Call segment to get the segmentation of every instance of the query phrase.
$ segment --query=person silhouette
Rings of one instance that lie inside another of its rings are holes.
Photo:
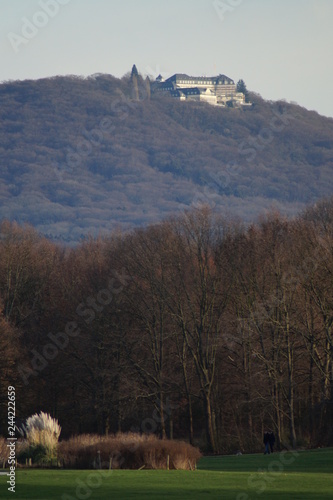
[[[271,453],[273,453],[273,451],[275,440],[275,436],[273,431],[270,431],[268,435],[268,440]]]
[[[270,454],[269,436],[269,432],[265,430],[264,433],[263,440],[265,447],[264,455],[265,454]]]

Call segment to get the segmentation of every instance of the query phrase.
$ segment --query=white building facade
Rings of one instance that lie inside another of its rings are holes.
[[[203,101],[213,105],[217,105],[224,106],[228,105],[237,106],[245,105],[245,96],[242,92],[237,92],[236,85],[233,80],[226,76],[221,74],[213,77],[194,77],[184,74],[176,74],[165,80],[159,75],[152,86],[152,91],[160,91],[169,92],[171,96],[182,101],[186,100]]]

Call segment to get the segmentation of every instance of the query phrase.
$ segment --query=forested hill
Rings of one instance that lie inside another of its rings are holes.
[[[254,93],[249,96],[254,106],[239,109],[214,107],[204,103],[179,102],[169,97],[150,94],[146,82],[139,79],[139,93],[134,89],[128,76],[120,80],[108,75],[95,75],[88,78],[69,76],[30,81],[8,82],[0,85],[0,217],[33,224],[39,231],[49,236],[73,243],[88,233],[95,235],[118,226],[127,227],[156,221],[199,202],[219,207],[250,221],[272,205],[283,213],[293,214],[309,203],[333,193],[333,120],[286,102],[267,102]]]

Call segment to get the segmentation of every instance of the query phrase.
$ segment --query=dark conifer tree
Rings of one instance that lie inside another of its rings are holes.
[[[139,76],[137,69],[135,63],[132,68],[131,75],[131,81],[133,88],[133,92],[132,92],[134,100],[139,100],[138,78]]]
[[[135,64],[132,66],[131,75],[131,81],[133,81],[133,78],[136,77],[136,79],[139,75],[136,65]]]
[[[245,102],[249,102],[249,93],[248,91],[245,83],[244,80],[240,79],[237,83],[237,84],[236,88],[237,92],[242,92],[245,96]]]

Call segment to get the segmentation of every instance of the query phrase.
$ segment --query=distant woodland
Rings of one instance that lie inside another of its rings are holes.
[[[127,229],[160,221],[171,214],[177,214],[200,203],[207,204],[251,222],[266,209],[274,208],[287,215],[294,215],[308,204],[333,193],[333,120],[284,101],[268,102],[252,92],[249,97],[254,106],[240,109],[214,107],[204,103],[178,102],[169,97],[151,93],[148,82],[139,76],[134,85],[129,75],[121,79],[101,74],[85,78],[71,76],[29,81],[4,82],[0,86],[0,217],[21,223],[30,223],[42,234],[52,239],[74,244],[89,234],[95,236],[106,234],[116,228]]]
[[[78,433],[93,432],[104,434],[131,430],[185,439],[211,452],[262,451],[262,431],[267,427],[275,430],[278,448],[333,445],[333,198],[319,202],[291,219],[273,212],[261,217],[259,222],[245,226],[208,207],[194,208],[155,224],[125,232],[116,230],[103,237],[88,239],[73,248],[57,244],[42,236],[35,229],[3,221],[1,227],[0,254],[0,285],[1,307],[0,330],[0,413],[1,433],[6,435],[7,385],[15,386],[17,395],[17,417],[21,419],[42,410],[59,419],[65,437]],[[36,178],[41,179],[41,166],[36,165]],[[47,148],[47,135],[41,148]],[[77,82],[84,87],[88,82]]]

